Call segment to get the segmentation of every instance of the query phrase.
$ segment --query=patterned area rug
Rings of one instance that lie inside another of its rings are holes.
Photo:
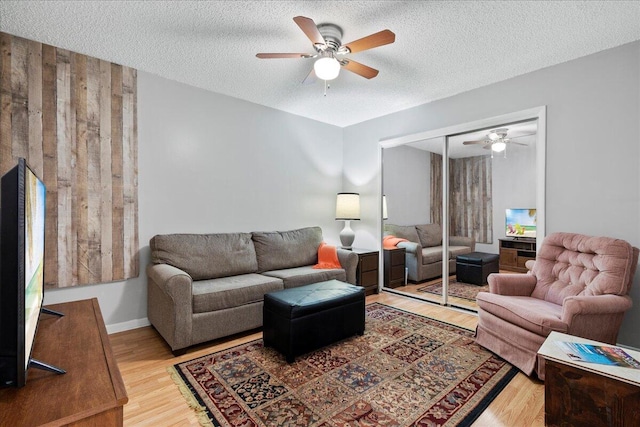
[[[466,426],[471,424],[515,375],[518,369],[475,344],[472,331],[380,304],[367,305],[366,330],[364,336],[356,336],[299,357],[293,364],[287,364],[283,357],[273,349],[263,347],[262,340],[258,340],[170,367],[169,371],[190,404],[196,410],[203,425],[226,426],[443,426]]]
[[[482,291],[487,292],[489,291],[489,286],[488,284],[480,286],[477,285],[464,283],[455,281],[455,276],[449,279],[449,290],[448,288],[449,295],[463,299],[475,302],[477,294]],[[418,291],[433,294],[442,295],[442,282],[429,285],[417,289]]]

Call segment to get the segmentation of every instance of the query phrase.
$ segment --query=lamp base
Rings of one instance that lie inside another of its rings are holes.
[[[340,234],[340,240],[342,244],[342,248],[347,249],[351,249],[353,242],[355,238],[355,232],[351,229],[350,224],[350,220],[345,220],[345,225]]]

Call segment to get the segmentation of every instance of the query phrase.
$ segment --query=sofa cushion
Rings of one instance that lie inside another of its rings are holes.
[[[150,241],[151,261],[156,264],[168,264],[185,271],[195,280],[209,279],[256,272],[258,268],[255,249],[250,233],[226,233],[222,234],[180,234],[156,235]]]
[[[392,224],[385,224],[384,226],[385,234],[390,235],[409,240],[409,241],[417,243],[421,243],[416,230],[416,227],[412,225],[408,226],[404,226]]]
[[[283,282],[279,279],[258,274],[246,274],[193,282],[192,288],[193,308],[193,313],[205,313],[244,305],[262,301],[265,293],[283,289]]]
[[[431,264],[442,261],[442,246],[436,247],[428,247],[422,249],[422,264],[425,265]]]
[[[284,288],[286,289],[334,279],[341,281],[346,282],[346,272],[342,269],[315,269],[311,266],[303,266],[294,268],[279,270],[265,272],[262,274],[281,279],[284,283]]]
[[[476,301],[480,309],[492,314],[497,317],[504,320],[508,323],[513,324],[541,336],[546,336],[552,331],[567,333],[568,329],[568,325],[561,320],[562,312],[562,306],[535,298],[523,296],[508,296],[484,292],[479,292],[476,298]]]
[[[256,232],[252,233],[252,237],[255,247],[258,264],[258,272],[263,272],[301,266],[312,265],[317,263],[317,252],[319,247],[322,242],[322,232],[320,227],[309,227],[295,230],[280,232]]]
[[[442,227],[438,224],[425,224],[423,225],[416,225],[415,227],[422,246],[424,247],[441,246],[442,244]]]

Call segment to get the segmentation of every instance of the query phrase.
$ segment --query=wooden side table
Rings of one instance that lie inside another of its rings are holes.
[[[405,285],[405,248],[396,248],[392,249],[384,249],[384,270],[383,274],[385,287],[394,288]]]
[[[352,251],[358,255],[359,259],[356,275],[356,284],[365,288],[366,295],[370,295],[378,292],[379,260],[378,262],[379,254],[378,250],[373,250],[358,248],[352,248]]]
[[[545,359],[545,425],[554,426],[587,425],[591,427],[608,426],[640,426],[640,369],[574,361],[555,343],[563,341],[615,347],[615,346],[552,331],[537,353]],[[640,352],[627,349],[622,350],[640,362]]]

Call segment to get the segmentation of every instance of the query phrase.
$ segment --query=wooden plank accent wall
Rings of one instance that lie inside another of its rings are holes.
[[[4,174],[17,164],[17,157],[24,157],[29,165],[44,182],[47,189],[45,254],[45,282],[47,287],[65,287],[123,280],[138,276],[137,123],[137,70],[0,32],[0,174]]]
[[[493,239],[492,185],[492,165],[490,156],[477,156],[472,157],[449,160],[449,193],[450,235],[473,237],[477,243],[492,243]],[[432,152],[430,157],[431,173],[431,223],[442,224],[442,156]]]
[[[474,237],[476,243],[482,243],[491,244],[493,239],[492,185],[492,159],[487,155],[454,159],[450,159],[450,225],[451,235]]]

